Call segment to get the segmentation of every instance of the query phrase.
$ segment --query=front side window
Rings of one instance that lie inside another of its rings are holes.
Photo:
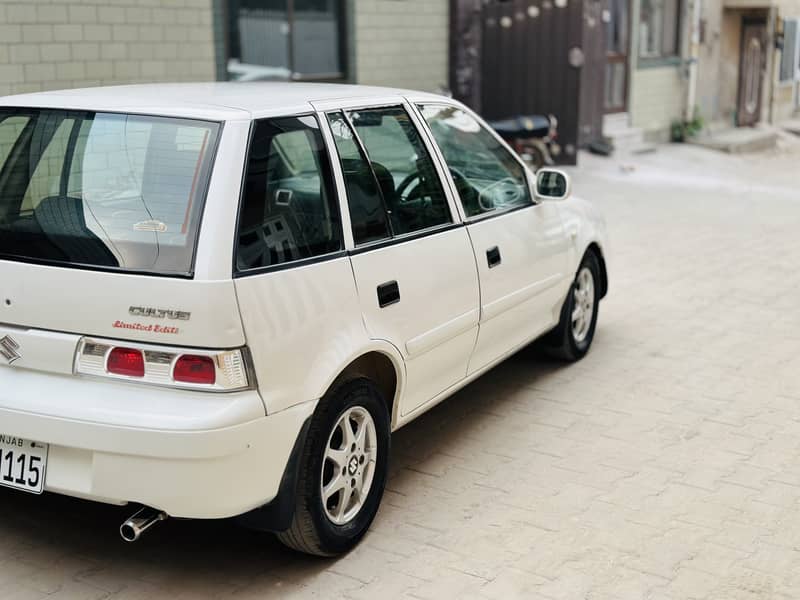
[[[341,227],[336,198],[333,189],[330,164],[316,119],[310,116],[259,120],[256,124],[251,141],[239,218],[236,264],[238,272],[267,268],[290,262],[322,256],[342,249]]]
[[[442,105],[424,105],[419,107],[428,124],[449,168],[467,217],[472,217],[531,204],[531,199],[528,180],[523,166],[500,142],[473,117],[457,107]]]
[[[277,79],[338,79],[344,76],[342,37],[344,14],[343,0],[230,0],[228,7],[228,49],[229,53],[228,74],[230,79],[243,81]]]
[[[452,219],[444,190],[431,158],[417,130],[406,111],[401,107],[362,109],[331,115],[331,122],[336,136],[336,129],[356,134],[352,146],[358,146],[361,163],[357,168],[364,183],[360,187],[370,186],[370,179],[376,184],[381,206],[388,216],[389,233],[393,236],[401,236],[451,223]],[[351,218],[354,224],[354,235],[357,243],[363,243],[359,234],[359,215],[363,201],[360,195],[351,195],[348,199],[351,204]],[[347,180],[349,171],[353,170],[350,156],[354,152],[340,151],[340,157]],[[337,119],[344,120],[345,127],[337,125]],[[370,207],[375,207],[376,203],[373,198]],[[337,146],[341,148],[342,144],[337,139]]]
[[[639,28],[639,57],[647,59],[677,57],[679,49],[680,0],[642,0]]]
[[[219,130],[219,123],[134,115],[40,109],[0,109],[0,258],[171,275],[191,275],[202,208]]]

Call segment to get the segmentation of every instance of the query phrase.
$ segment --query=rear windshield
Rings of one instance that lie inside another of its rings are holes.
[[[220,126],[211,122],[137,115],[38,109],[0,109],[0,258],[170,275],[191,275],[202,207]]]

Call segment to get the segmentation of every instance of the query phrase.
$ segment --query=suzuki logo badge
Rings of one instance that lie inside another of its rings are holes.
[[[7,360],[8,364],[12,364],[22,357],[17,351],[19,347],[18,343],[9,336],[4,336],[0,341],[0,354]]]

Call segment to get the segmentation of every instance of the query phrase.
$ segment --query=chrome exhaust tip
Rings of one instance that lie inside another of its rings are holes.
[[[119,531],[123,540],[131,543],[136,541],[151,527],[159,522],[167,519],[167,514],[162,511],[156,511],[155,509],[144,507],[137,512],[123,523],[120,527]]]

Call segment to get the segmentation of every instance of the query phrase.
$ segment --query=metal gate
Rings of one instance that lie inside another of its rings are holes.
[[[527,114],[553,114],[559,119],[559,140],[563,151],[557,161],[567,164],[575,164],[577,147],[599,137],[603,110],[603,86],[605,66],[605,46],[601,13],[602,0],[452,0],[451,21],[451,86],[457,98],[470,105],[488,119],[498,119]],[[582,85],[586,75],[591,75],[582,93]]]

